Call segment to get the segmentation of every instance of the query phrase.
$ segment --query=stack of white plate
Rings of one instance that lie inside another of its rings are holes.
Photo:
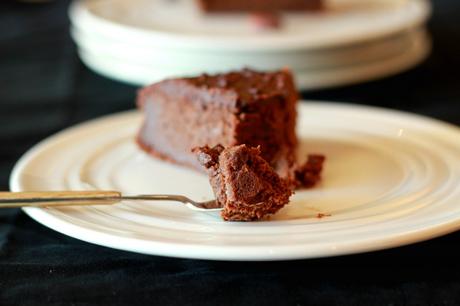
[[[204,15],[191,0],[79,0],[70,6],[71,33],[78,47],[80,56],[84,63],[96,71],[111,78],[138,85],[143,85],[169,77],[194,75],[202,73],[220,72],[247,67],[266,70],[287,67],[291,68],[301,89],[315,89],[372,80],[400,72],[415,66],[427,56],[431,45],[425,27],[426,20],[430,14],[430,6],[427,0],[327,0],[325,12],[316,13],[290,13],[282,16],[282,27],[276,30],[262,31],[255,29],[246,15]]]

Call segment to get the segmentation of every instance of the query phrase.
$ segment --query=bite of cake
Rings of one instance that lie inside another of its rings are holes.
[[[258,220],[268,215],[275,213],[288,203],[289,199],[293,192],[287,181],[282,179],[261,156],[261,152],[259,148],[251,148],[244,144],[227,148],[223,148],[220,144],[212,148],[207,146],[195,148],[194,151],[200,164],[207,170],[212,188],[216,196],[216,200],[223,209],[222,214],[223,220],[234,221],[251,221]]]

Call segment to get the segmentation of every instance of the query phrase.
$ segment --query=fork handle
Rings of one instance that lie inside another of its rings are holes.
[[[122,198],[122,193],[115,191],[45,191],[43,192],[0,192],[0,208],[29,207],[69,206],[76,205],[111,205],[120,202]]]

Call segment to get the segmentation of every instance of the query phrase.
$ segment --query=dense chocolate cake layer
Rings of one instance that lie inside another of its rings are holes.
[[[140,91],[138,97],[138,106],[145,112],[145,121],[137,139],[141,147],[153,155],[170,161],[202,170],[191,150],[192,148],[208,145],[212,147],[218,144],[228,147],[243,144],[253,147],[260,146],[262,156],[284,177],[288,176],[295,160],[295,150],[297,143],[295,132],[297,95],[291,73],[286,70],[265,73],[247,69],[240,71],[217,75],[204,75],[197,77],[166,80],[147,87]]]
[[[194,150],[198,157],[198,161],[208,171],[210,182],[219,204],[223,207],[222,216],[225,220],[236,221],[251,221],[260,219],[267,215],[275,213],[289,202],[289,198],[292,193],[289,185],[286,180],[281,179],[278,175],[271,167],[261,156],[261,152],[259,148],[251,148],[246,145],[241,145],[230,147],[226,149],[219,145],[212,148],[205,146]]]
[[[199,4],[204,11],[209,12],[251,12],[256,11],[260,12],[267,11],[279,11],[284,10],[289,11],[318,10],[323,7],[323,0],[198,0]]]

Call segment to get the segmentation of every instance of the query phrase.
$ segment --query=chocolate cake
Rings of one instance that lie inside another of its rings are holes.
[[[219,145],[212,148],[206,146],[194,149],[200,163],[208,172],[211,185],[216,196],[217,201],[223,209],[222,214],[223,219],[231,221],[252,221],[260,219],[267,215],[275,213],[289,202],[289,198],[292,193],[291,189],[287,181],[281,179],[268,163],[261,156],[260,148],[251,148],[245,144],[226,148]]]
[[[192,148],[197,147],[222,145],[228,147],[245,144],[251,147],[260,146],[261,156],[283,177],[287,178],[292,172],[292,168],[295,162],[295,152],[297,141],[295,132],[297,95],[292,76],[288,70],[265,72],[243,69],[245,70],[216,75],[202,75],[198,77],[182,78],[166,80],[144,88],[138,94],[138,105],[143,111],[145,115],[144,123],[138,135],[138,142],[143,149],[153,155],[168,161],[187,166],[203,171],[203,169],[192,152]]]
[[[272,12],[260,12],[256,13],[251,13],[249,16],[250,25],[251,23],[256,29],[261,30],[267,30],[276,29],[281,27],[281,16],[275,12],[271,13]]]
[[[200,7],[206,12],[251,12],[255,11],[259,12],[276,11],[293,11],[318,10],[323,7],[323,0],[198,0]]]

